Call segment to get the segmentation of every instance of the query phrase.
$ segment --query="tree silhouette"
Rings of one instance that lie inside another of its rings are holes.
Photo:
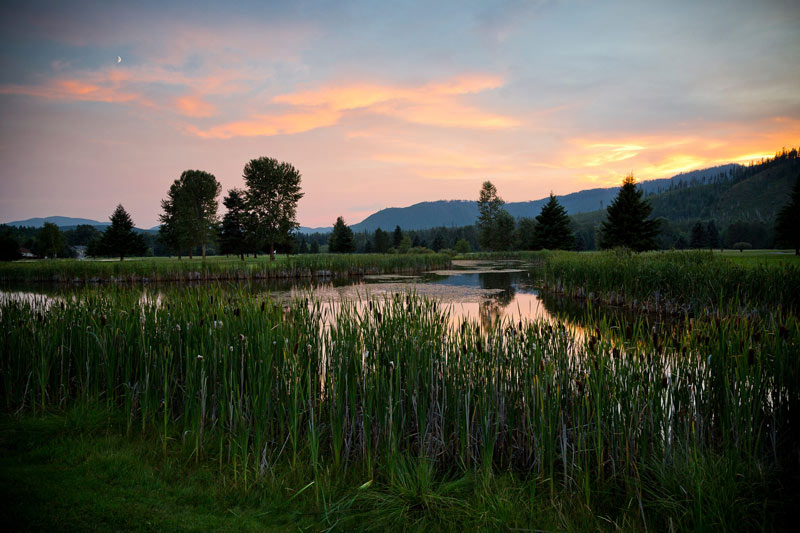
[[[383,231],[381,228],[376,228],[373,239],[374,244],[373,245],[374,251],[377,253],[387,253],[390,247],[389,233]]]
[[[275,244],[287,241],[294,230],[299,227],[296,218],[297,203],[304,196],[300,188],[301,174],[291,164],[266,157],[250,160],[244,168],[243,176],[247,187],[246,193],[248,210],[250,214],[250,225],[258,239],[269,244],[270,259],[275,260]]]
[[[479,240],[481,247],[487,250],[500,250],[510,248],[511,234],[504,234],[510,228],[513,235],[514,220],[503,208],[504,202],[497,194],[496,187],[489,181],[485,181],[482,186],[477,203],[479,212],[477,225],[479,233]]]
[[[352,230],[346,225],[342,217],[340,215],[337,219],[333,227],[333,231],[329,240],[329,252],[334,253],[352,253],[356,249],[354,237]]]
[[[183,251],[188,251],[188,256],[192,257],[192,248],[190,226],[191,222],[188,216],[188,211],[184,206],[184,196],[181,181],[176,179],[169,188],[166,198],[161,201],[162,213],[158,216],[161,223],[159,230],[159,238],[166,247],[176,253],[180,261]]]
[[[103,254],[119,256],[121,261],[127,256],[143,255],[147,252],[147,247],[141,234],[137,233],[133,231],[134,224],[130,216],[120,203],[115,209],[110,218],[111,224],[104,232],[100,241],[100,249]]]
[[[789,202],[781,209],[776,218],[775,231],[775,238],[777,242],[788,245],[794,248],[796,255],[800,255],[800,175],[798,177],[791,193]]]
[[[657,248],[656,238],[659,233],[659,225],[657,221],[647,219],[652,211],[652,206],[642,198],[643,192],[637,188],[634,176],[630,174],[623,179],[622,186],[616,198],[607,209],[607,220],[603,222],[600,231],[600,248],[610,248],[618,246],[623,246],[635,251],[642,251]]]
[[[708,241],[706,231],[704,225],[698,220],[692,228],[691,232],[690,241],[690,247],[694,249],[701,249],[706,247]]]
[[[542,208],[541,212],[536,218],[536,224],[534,230],[534,243],[537,248],[552,249],[573,249],[576,240],[570,227],[570,220],[564,208],[557,200],[555,196],[551,193],[548,201]]]
[[[231,254],[240,256],[241,260],[244,260],[244,254],[248,252],[250,248],[246,223],[247,219],[246,200],[244,191],[240,189],[235,188],[228,191],[228,195],[224,198],[223,203],[227,210],[226,214],[223,216],[220,231],[220,251],[224,254]]]
[[[403,239],[403,234],[402,230],[399,225],[397,225],[393,233],[393,243],[392,243],[394,248],[399,248]]]

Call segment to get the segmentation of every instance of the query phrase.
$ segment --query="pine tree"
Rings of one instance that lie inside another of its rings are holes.
[[[374,244],[373,248],[376,253],[387,253],[390,247],[389,234],[385,232],[380,228],[375,230],[373,241],[374,239]]]
[[[133,231],[134,224],[130,216],[120,203],[111,216],[111,225],[107,227],[101,238],[100,247],[103,253],[106,254],[120,257],[120,261],[124,260],[124,256],[144,255],[148,249],[142,235]]]
[[[706,247],[708,242],[706,231],[703,224],[699,221],[692,227],[690,239],[690,247],[694,249],[701,249]]]
[[[508,219],[511,218],[510,228],[513,234],[513,220],[503,207],[505,203],[497,194],[496,188],[490,181],[486,181],[482,185],[478,201],[479,214],[477,224],[479,232],[479,240],[481,247],[487,250],[499,250],[508,249],[512,235],[504,233],[509,229]]]
[[[622,186],[616,198],[607,209],[607,220],[603,222],[600,231],[600,248],[611,248],[619,246],[623,246],[635,251],[642,251],[657,248],[656,238],[659,233],[659,225],[657,221],[647,219],[653,210],[649,202],[643,199],[643,192],[637,188],[634,176],[630,174],[623,179]]]
[[[334,253],[350,253],[354,252],[356,248],[353,232],[345,223],[342,216],[337,218],[337,220],[333,227],[333,231],[329,240],[329,252]]]
[[[247,217],[246,200],[244,191],[235,188],[228,191],[228,195],[224,198],[223,203],[227,210],[226,214],[223,217],[220,230],[220,251],[224,254],[231,254],[240,256],[241,260],[244,260],[244,254],[249,251],[249,244],[248,233],[246,225]]]
[[[800,175],[797,180],[792,190],[789,201],[781,210],[776,217],[775,230],[775,239],[777,243],[789,245],[794,248],[796,255],[800,255]]]
[[[403,233],[399,225],[397,225],[393,233],[393,247],[397,249],[398,248],[399,248],[401,243],[403,239]]]
[[[563,206],[560,205],[555,196],[551,193],[548,201],[542,208],[541,212],[536,218],[536,223],[534,231],[534,241],[536,248],[551,249],[549,250],[560,249],[568,250],[574,247],[575,241],[573,233],[570,227],[570,220]]]

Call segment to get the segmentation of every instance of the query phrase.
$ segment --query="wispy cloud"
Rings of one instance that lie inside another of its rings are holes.
[[[186,130],[204,138],[228,138],[236,136],[255,136],[297,133],[338,123],[347,113],[356,111],[385,116],[416,124],[455,128],[480,129],[504,129],[519,126],[521,122],[514,118],[484,110],[463,101],[464,96],[502,87],[503,82],[498,76],[473,76],[460,77],[414,86],[373,83],[353,83],[337,85],[326,85],[317,89],[281,94],[272,98],[272,103],[287,106],[290,110],[273,114],[262,114],[252,119],[225,123],[206,129],[191,127]]]

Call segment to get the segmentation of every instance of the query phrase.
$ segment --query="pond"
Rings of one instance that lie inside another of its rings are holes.
[[[520,320],[543,320],[564,322],[579,329],[587,314],[586,303],[541,290],[541,278],[536,265],[519,261],[477,261],[455,260],[449,269],[426,272],[420,275],[375,275],[354,279],[316,280],[264,280],[241,282],[205,282],[74,285],[38,283],[34,284],[0,286],[0,304],[5,300],[24,300],[46,307],[55,302],[78,297],[82,294],[112,291],[142,291],[142,303],[157,302],[183,288],[214,284],[225,290],[242,290],[254,295],[264,295],[282,301],[304,298],[311,294],[325,306],[335,310],[343,301],[354,301],[360,308],[371,300],[380,302],[384,297],[410,292],[439,302],[448,313],[451,324],[458,325],[465,321],[478,321],[483,329],[489,331],[502,322],[517,324]],[[633,317],[617,308],[603,308],[603,313],[621,321]]]

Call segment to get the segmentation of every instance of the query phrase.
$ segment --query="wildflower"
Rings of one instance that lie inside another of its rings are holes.
[[[203,360],[203,356],[199,354],[197,356],[198,361],[199,360]]]
[[[229,352],[233,352],[234,348],[231,344],[229,347]]]

